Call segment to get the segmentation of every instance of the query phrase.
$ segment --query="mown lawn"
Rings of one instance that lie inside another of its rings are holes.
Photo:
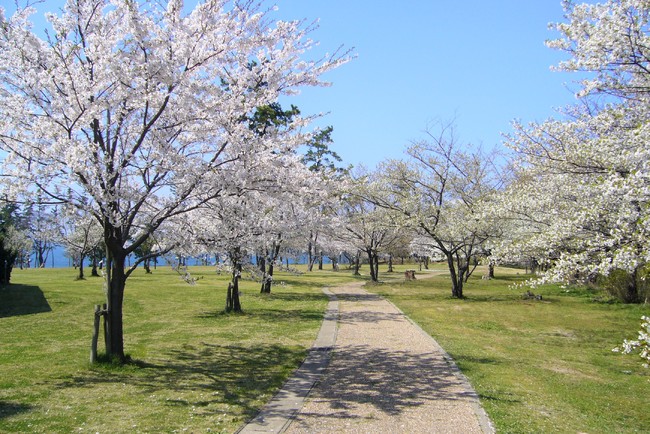
[[[304,357],[319,328],[326,303],[321,287],[352,280],[350,273],[322,271],[298,276],[280,274],[271,296],[260,295],[258,283],[243,281],[242,290],[243,315],[223,315],[227,275],[217,275],[211,268],[190,267],[191,274],[200,280],[191,287],[168,268],[158,268],[151,276],[138,271],[128,282],[125,306],[125,346],[135,363],[122,367],[103,365],[90,367],[88,362],[94,304],[103,302],[101,278],[74,281],[75,271],[63,269],[15,270],[13,286],[0,289],[0,432],[70,432],[115,433],[138,432],[234,432],[263,405]],[[522,289],[510,289],[511,284],[522,279],[521,270],[497,269],[497,280],[480,280],[480,269],[466,287],[466,300],[453,300],[444,268],[436,267],[439,276],[403,283],[403,265],[397,273],[381,275],[387,283],[367,288],[388,297],[435,338],[448,351],[471,382],[500,433],[582,432],[595,433],[650,432],[648,397],[650,390],[650,371],[641,367],[640,358],[610,352],[624,339],[635,337],[643,314],[650,315],[650,307],[594,302],[600,294],[579,288],[547,287],[535,290],[544,300],[522,300]]]
[[[450,298],[450,279],[442,273],[438,276],[406,283],[389,283],[368,288],[387,297],[437,340],[455,360],[479,394],[483,405],[500,433],[650,433],[650,370],[643,368],[639,356],[617,354],[610,351],[626,338],[635,338],[640,327],[640,316],[650,314],[650,305],[607,304],[597,301],[602,294],[583,288],[564,288],[549,286],[533,290],[544,298],[540,301],[522,299],[523,289],[512,289],[511,284],[524,278],[522,270],[498,268],[496,280],[481,280],[482,270],[478,270],[465,288],[465,301]]]
[[[211,267],[190,267],[190,273],[200,279],[191,287],[168,267],[160,267],[149,276],[139,269],[128,281],[125,299],[125,348],[135,362],[123,367],[104,365],[91,367],[88,362],[92,332],[93,305],[103,303],[102,278],[75,281],[75,271],[71,269],[41,269],[15,270],[11,285],[0,290],[0,432],[87,432],[98,433],[157,432],[233,432],[262,406],[302,361],[320,326],[327,299],[320,289],[325,285],[352,279],[348,273],[321,272],[298,276],[279,273],[272,295],[260,295],[258,283],[242,281],[243,316],[223,314],[228,276],[216,274]]]

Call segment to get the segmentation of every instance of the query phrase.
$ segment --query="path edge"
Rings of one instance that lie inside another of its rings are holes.
[[[236,432],[240,434],[261,433],[282,433],[287,429],[302,407],[311,390],[320,379],[329,364],[331,353],[337,339],[339,311],[339,301],[335,294],[327,288],[323,288],[322,292],[326,294],[329,300],[317,337],[313,343],[305,360],[289,377],[287,381],[268,403],[263,406],[259,413]]]

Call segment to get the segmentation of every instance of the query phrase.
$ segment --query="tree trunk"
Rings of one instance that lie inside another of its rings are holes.
[[[640,301],[638,287],[638,269],[635,269],[631,274],[630,272],[627,280],[626,291],[624,295],[624,303],[637,303]]]
[[[463,270],[461,275],[465,277],[463,279],[465,284],[478,266],[478,258],[475,256],[472,257],[471,254],[465,259],[467,260],[462,260],[463,264],[462,265]],[[473,263],[469,264],[471,259],[473,259]],[[459,266],[460,269],[460,263]]]
[[[236,270],[233,274],[233,285],[232,298],[233,302],[232,304],[233,308],[233,312],[237,313],[241,313],[242,311],[239,294],[239,281],[241,277],[241,272],[242,268],[240,264],[237,265]]]
[[[93,254],[91,255],[92,261],[91,276],[94,277],[99,277],[99,274],[97,270],[98,269],[97,258],[95,254]]]
[[[266,256],[262,254],[258,253],[256,257],[258,268],[259,266],[259,270],[263,273],[266,273]]]
[[[79,269],[78,280],[84,280],[84,264],[85,256],[82,254],[81,253],[79,260],[80,258],[79,265]]]
[[[308,271],[311,272],[316,259],[315,255],[316,243],[314,239],[314,235],[313,232],[310,232],[310,237],[308,245]]]
[[[494,270],[495,267],[493,262],[491,261],[489,261],[488,266],[488,276],[491,280],[492,279],[495,277]]]
[[[47,251],[47,247],[44,247],[40,245],[36,245],[38,269],[39,268],[45,268],[47,257],[48,256]]]
[[[106,338],[107,346],[106,351],[109,358],[115,361],[123,363],[127,360],[124,352],[123,335],[123,302],[126,279],[125,268],[126,255],[125,255],[122,247],[113,243],[107,243],[107,245],[114,245],[113,249],[114,251],[110,251],[107,246],[106,282],[107,294],[107,329]]]
[[[232,280],[228,288],[227,300],[226,307],[226,311],[229,312],[241,313],[242,311],[239,294],[239,280],[241,277],[242,266],[240,260],[233,260],[233,256],[237,255],[231,255],[231,261],[233,265]]]
[[[366,250],[367,253],[369,261],[370,273],[371,281],[376,282],[378,282],[378,269],[377,271],[378,263],[378,258],[376,254],[371,250]]]
[[[390,273],[394,272],[393,267],[393,258],[392,253],[390,256],[389,254],[388,265],[388,272]]]
[[[378,283],[379,269],[379,257],[377,252],[375,252],[374,257],[375,265],[374,270],[375,268],[375,278]]]
[[[454,257],[453,253],[449,252],[445,252],[447,259],[450,276],[452,283],[452,297],[462,299],[463,297],[463,280],[460,274],[460,269],[458,275],[457,272],[456,265],[454,262]]]
[[[233,303],[232,294],[232,286],[233,288],[232,282],[229,282],[228,285],[227,290],[227,294],[225,310],[227,312],[231,312],[233,308],[232,301]]]
[[[268,257],[264,259],[262,263],[267,265],[261,269],[264,274],[261,289],[261,293],[271,293],[272,284],[273,280],[274,269],[274,265],[276,261],[280,255],[280,251],[282,240],[281,233],[274,242]],[[281,258],[280,263],[281,265]]]
[[[259,292],[263,293],[270,294],[271,292],[273,276],[274,270],[273,261],[269,261],[268,266],[268,271],[266,272],[262,281],[261,291]]]

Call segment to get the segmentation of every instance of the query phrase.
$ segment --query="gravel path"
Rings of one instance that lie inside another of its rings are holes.
[[[328,331],[336,342],[326,369],[320,364],[316,368],[319,377],[305,389],[309,393],[307,399],[280,393],[278,402],[290,403],[297,408],[284,414],[285,422],[274,426],[262,424],[246,426],[241,432],[333,433],[494,433],[493,429],[472,388],[441,347],[391,303],[362,289],[358,282],[330,290],[338,301],[338,331]],[[257,422],[265,421],[262,413]]]

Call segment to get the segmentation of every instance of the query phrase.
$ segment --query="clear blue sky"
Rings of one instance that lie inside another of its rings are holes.
[[[563,12],[560,0],[458,0],[406,0],[399,2],[384,0],[275,0],[279,8],[278,19],[305,19],[308,23],[320,18],[319,28],[310,36],[320,42],[319,52],[333,51],[341,45],[354,49],[356,59],[325,77],[334,84],[327,88],[307,89],[293,101],[304,113],[329,112],[327,116],[319,121],[320,126],[333,125],[334,150],[349,164],[364,164],[370,167],[387,157],[401,157],[410,141],[422,137],[422,131],[435,120],[448,121],[455,118],[458,135],[461,141],[492,147],[501,144],[501,132],[508,132],[513,118],[526,122],[543,120],[556,114],[555,109],[574,102],[575,75],[549,71],[565,55],[545,47],[544,41],[558,36],[548,28],[548,23],[563,20]],[[63,0],[46,0],[38,10],[56,10],[64,4]],[[0,0],[0,4],[11,10],[14,0]],[[196,0],[185,0],[188,7]]]
[[[409,141],[422,137],[422,132],[432,121],[456,119],[457,132],[461,141],[492,147],[501,143],[501,133],[510,131],[513,118],[525,122],[540,121],[556,114],[556,108],[575,102],[574,94],[576,75],[553,71],[549,68],[567,55],[545,47],[544,42],[559,35],[547,27],[549,23],[564,20],[560,0],[459,0],[407,0],[400,2],[381,0],[370,2],[347,0],[278,0],[281,18],[320,18],[320,27],[312,36],[320,42],[322,50],[333,50],[341,44],[355,48],[357,59],[326,76],[333,83],[333,87],[304,91],[296,103],[304,112],[331,112],[321,123],[334,126],[334,148],[348,164],[362,163],[371,167],[386,157],[401,157]]]

